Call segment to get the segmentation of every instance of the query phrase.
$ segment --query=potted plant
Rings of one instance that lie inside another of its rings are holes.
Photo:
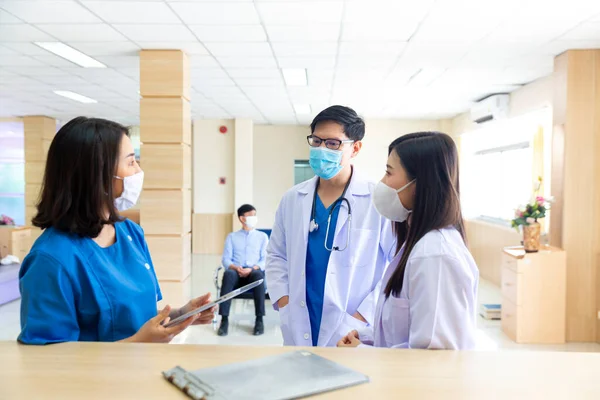
[[[524,251],[529,252],[539,252],[540,244],[541,226],[537,220],[545,218],[546,213],[549,209],[550,205],[553,200],[550,198],[545,198],[539,194],[543,179],[539,176],[531,201],[526,205],[515,210],[515,217],[511,222],[511,226],[519,231],[522,226]]]
[[[1,214],[0,217],[0,225],[15,225],[14,220],[11,218],[3,214]]]

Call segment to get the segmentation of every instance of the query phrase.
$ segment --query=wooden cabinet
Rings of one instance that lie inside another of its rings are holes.
[[[545,344],[564,343],[566,330],[566,254],[563,250],[551,247],[544,247],[537,253],[525,253],[521,247],[504,248],[501,275],[502,283],[502,329],[510,338],[518,343],[534,343]]]
[[[29,252],[32,244],[31,239],[31,227],[0,226],[0,258],[4,258],[9,254],[13,255],[19,258],[21,262]]]

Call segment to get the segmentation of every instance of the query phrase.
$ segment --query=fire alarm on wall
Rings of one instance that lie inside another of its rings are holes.
[[[227,133],[227,129],[228,130],[226,126],[223,125],[219,127],[219,129],[220,133],[224,134]]]
[[[226,179],[225,177],[221,177],[220,179],[219,177],[219,182],[221,185],[225,185],[226,183]]]

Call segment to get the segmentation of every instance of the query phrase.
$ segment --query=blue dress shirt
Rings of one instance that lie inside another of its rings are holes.
[[[263,232],[254,229],[250,231],[246,231],[242,229],[236,232],[230,233],[226,240],[222,258],[222,263],[225,268],[229,268],[229,266],[234,265],[240,266],[246,268],[252,268],[257,265],[264,271],[266,256],[266,251],[268,243],[268,236]]]

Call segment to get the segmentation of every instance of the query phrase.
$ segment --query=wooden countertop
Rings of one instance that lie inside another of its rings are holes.
[[[322,395],[316,397],[331,399],[510,399],[538,398],[551,399],[600,399],[600,353],[569,353],[526,351],[468,352],[378,349],[351,349],[320,348],[309,350],[369,375],[371,383]],[[141,344],[69,343],[42,347],[18,345],[14,342],[0,342],[0,399],[58,399],[62,400],[103,399],[187,399],[184,395],[162,378],[161,372],[178,365],[191,370],[291,351],[291,348]]]
[[[546,245],[540,247],[539,252],[533,253],[526,253],[523,246],[507,247],[503,248],[503,252],[508,255],[514,258],[519,259],[523,259],[527,255],[534,256],[537,254],[544,254],[551,253],[564,252],[564,250],[562,249]]]

